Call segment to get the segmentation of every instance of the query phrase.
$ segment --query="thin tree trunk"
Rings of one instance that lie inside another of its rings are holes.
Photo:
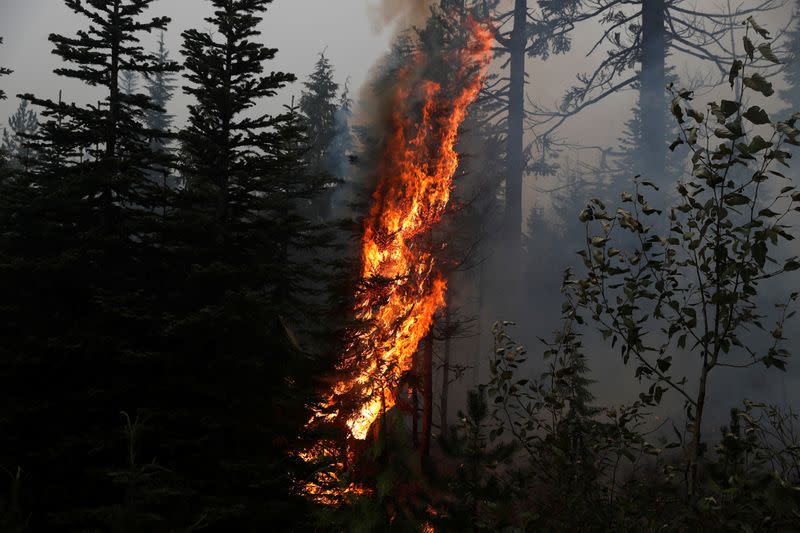
[[[433,403],[433,381],[432,377],[433,349],[433,334],[429,333],[425,342],[422,354],[422,390],[423,394],[422,425],[422,431],[420,447],[420,454],[421,458],[429,457],[430,451],[432,425]]]
[[[114,2],[113,12],[111,20],[114,27],[112,31],[113,36],[110,45],[109,100],[109,111],[107,125],[105,153],[106,170],[109,174],[105,177],[102,194],[103,210],[103,219],[106,229],[110,231],[113,216],[112,212],[113,196],[113,182],[117,177],[118,168],[116,159],[117,147],[117,132],[116,127],[119,122],[120,106],[119,74],[120,66],[121,29],[119,27],[120,9],[119,2]]]
[[[412,391],[412,445],[414,449],[419,449],[419,405],[418,386],[415,386]]]
[[[690,449],[689,478],[688,493],[692,496],[696,494],[699,487],[699,481],[698,476],[699,464],[702,453],[702,444],[701,433],[706,395],[706,389],[709,370],[706,358],[703,359],[703,368],[701,373],[696,403],[695,415],[692,427],[692,441]]]
[[[440,433],[443,437],[447,437],[448,427],[448,402],[449,390],[450,368],[450,337],[451,333],[450,328],[451,325],[450,318],[449,302],[445,308],[445,318],[444,329],[445,333],[444,342],[444,348],[442,370],[442,380],[440,398]]]
[[[480,367],[481,355],[483,348],[483,339],[484,323],[485,319],[484,315],[484,311],[486,284],[486,260],[480,262],[478,285],[477,318],[477,342],[474,348],[472,359],[472,384],[473,388],[477,388],[480,378]]]
[[[666,0],[643,0],[642,9],[642,35],[640,93],[642,136],[642,156],[643,170],[647,178],[659,184],[664,184],[667,140],[666,107],[666,33],[665,26]]]
[[[511,253],[515,255],[520,251],[522,240],[522,184],[524,168],[523,141],[524,100],[527,14],[527,0],[515,0],[514,21],[510,42],[510,78],[508,116],[507,163],[507,173],[505,195],[506,224],[505,231]],[[512,257],[511,266],[518,266]]]

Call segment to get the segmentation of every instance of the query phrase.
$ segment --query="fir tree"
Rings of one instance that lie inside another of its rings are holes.
[[[20,383],[5,390],[11,408],[4,413],[2,464],[18,464],[38,480],[31,530],[99,530],[106,515],[120,503],[111,479],[125,445],[115,432],[120,409],[149,403],[147,390],[152,374],[153,355],[162,348],[158,338],[161,267],[156,237],[159,222],[149,213],[158,199],[145,177],[159,158],[149,148],[142,118],[144,111],[153,107],[146,95],[123,94],[119,83],[121,71],[144,73],[178,69],[174,63],[160,65],[138,45],[141,34],[165,28],[170,19],[144,17],[153,0],[65,0],[65,5],[86,21],[87,27],[74,36],[50,35],[55,54],[66,63],[54,72],[105,92],[103,103],[83,106],[25,95],[20,98],[39,107],[42,125],[29,141],[38,158],[29,170],[3,183],[0,217],[5,230],[0,238],[0,266],[4,304],[0,310],[4,342],[0,350],[0,375],[4,381]]]
[[[123,70],[120,74],[120,89],[122,93],[128,96],[135,95],[138,91],[139,78],[136,72],[129,70]]]
[[[28,108],[28,101],[22,100],[16,112],[8,120],[8,128],[4,128],[0,149],[8,158],[12,158],[16,164],[26,167],[31,163],[31,159],[34,155],[28,143],[29,138],[33,136],[38,130],[38,116],[34,111]]]
[[[11,74],[13,71],[7,68],[0,66],[0,77],[2,77]],[[0,100],[2,100],[6,99],[6,95],[4,91],[0,88]],[[0,45],[2,45],[3,41],[3,37],[0,37]]]
[[[0,168],[4,167],[9,157],[9,155],[6,151],[3,146],[0,146]],[[10,69],[0,66],[0,78],[1,78],[12,73]],[[0,88],[0,101],[5,100],[6,96],[5,92]],[[3,42],[3,37],[0,37],[0,46]]]
[[[800,84],[799,80],[800,72],[800,17],[795,16],[795,21],[793,26],[786,36],[786,45],[788,53],[785,63],[784,77],[788,86],[779,92],[781,99],[788,104],[788,111],[793,112],[800,109]],[[796,2],[796,9],[800,9],[800,2]]]
[[[272,0],[212,0],[213,15],[206,19],[214,33],[193,29],[184,32],[182,50],[186,68],[184,92],[196,100],[189,108],[189,125],[180,133],[184,184],[178,194],[175,214],[178,238],[172,271],[176,273],[174,304],[167,333],[175,351],[171,365],[175,368],[172,386],[162,392],[172,398],[189,398],[193,408],[174,411],[168,414],[188,438],[163,444],[176,458],[175,468],[183,473],[195,491],[194,503],[209,510],[209,524],[216,531],[250,531],[283,530],[303,516],[302,501],[288,496],[292,489],[287,473],[295,469],[287,445],[295,440],[308,419],[302,383],[311,380],[314,361],[302,334],[302,307],[307,307],[309,266],[313,261],[300,255],[314,250],[313,229],[298,211],[299,204],[311,200],[315,187],[302,166],[305,144],[296,111],[280,116],[263,115],[253,111],[295,78],[290,74],[265,70],[278,51],[260,43],[258,25]]]
[[[146,76],[146,89],[151,101],[157,108],[145,110],[145,122],[148,129],[160,134],[153,136],[152,148],[157,151],[163,151],[168,145],[168,140],[165,135],[172,125],[174,116],[167,112],[167,108],[172,98],[176,87],[173,75],[168,71],[159,71]],[[156,55],[158,64],[167,66],[170,62],[169,55],[164,38],[164,32],[159,36],[158,48]]]
[[[318,174],[323,173],[334,175],[340,164],[339,153],[335,152],[334,144],[340,132],[337,116],[339,110],[336,99],[339,87],[335,81],[333,67],[323,51],[320,56],[310,77],[304,84],[305,89],[301,96],[299,109],[305,119],[308,139],[308,148],[304,157],[312,171]],[[329,217],[333,190],[331,189],[313,202],[313,210],[317,218],[324,220]]]
[[[338,108],[336,100],[339,87],[334,80],[334,74],[332,65],[322,52],[310,77],[304,84],[305,88],[300,99],[300,110],[306,118],[309,142],[309,148],[307,156],[311,169],[316,172],[329,171],[331,148],[337,133],[337,127],[336,116]]]
[[[344,180],[348,172],[349,156],[352,152],[355,146],[353,137],[350,126],[353,114],[353,103],[350,92],[349,78],[345,83],[338,104],[338,108],[335,114],[335,133],[329,148],[330,171],[336,179]]]

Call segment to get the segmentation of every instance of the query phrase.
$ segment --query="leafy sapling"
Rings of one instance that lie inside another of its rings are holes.
[[[624,362],[634,364],[636,377],[650,381],[649,389],[639,399],[651,405],[660,404],[663,394],[670,390],[683,397],[686,412],[687,490],[692,495],[699,491],[698,466],[705,450],[702,431],[711,378],[722,368],[747,369],[759,364],[784,370],[790,353],[784,348],[784,326],[794,313],[789,307],[798,299],[795,291],[777,305],[777,316],[770,316],[759,304],[763,286],[800,267],[797,257],[779,258],[784,243],[793,239],[787,220],[793,211],[800,211],[800,193],[776,167],[788,167],[789,154],[785,145],[798,145],[797,113],[782,122],[773,122],[765,110],[757,105],[744,106],[745,96],[771,97],[774,91],[770,82],[750,68],[756,60],[778,61],[771,49],[768,31],[749,18],[743,39],[746,58],[734,61],[728,78],[736,99],[710,103],[704,113],[692,107],[693,92],[670,88],[673,97],[671,111],[681,131],[672,148],[685,143],[691,152],[692,173],[677,184],[678,202],[667,214],[668,227],[661,235],[653,226],[663,224],[660,211],[649,205],[642,191],[655,185],[637,178],[634,193],[621,195],[624,206],[611,213],[600,200],[592,200],[579,217],[586,225],[586,247],[580,253],[587,272],[584,278],[568,277],[565,286],[578,309],[595,323],[604,337],[619,349]],[[680,356],[697,358],[698,365],[693,376],[678,377],[673,370],[673,358]],[[612,246],[621,232],[636,244],[625,250]],[[772,317],[776,323],[770,328],[764,322]]]

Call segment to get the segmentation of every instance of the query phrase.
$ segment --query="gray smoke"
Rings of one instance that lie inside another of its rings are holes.
[[[369,4],[368,9],[370,19],[378,32],[389,25],[396,24],[396,27],[401,31],[407,27],[423,23],[430,13],[430,7],[436,2],[433,0],[381,0],[380,4]]]

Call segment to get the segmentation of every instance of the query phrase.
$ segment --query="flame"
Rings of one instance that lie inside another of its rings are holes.
[[[388,134],[379,154],[377,169],[378,182],[372,198],[372,206],[365,222],[361,251],[361,284],[355,299],[354,316],[363,327],[351,333],[339,369],[346,377],[335,384],[324,406],[310,421],[342,421],[352,439],[364,440],[375,421],[395,405],[402,375],[412,368],[414,355],[431,328],[436,312],[444,306],[447,283],[437,266],[431,232],[442,217],[449,203],[459,159],[455,147],[460,126],[466,118],[469,105],[476,99],[491,58],[492,32],[487,28],[470,19],[468,40],[464,48],[442,58],[454,68],[445,81],[435,82],[424,75],[430,61],[420,52],[415,53],[407,66],[399,71],[389,102]],[[317,480],[306,485],[306,493],[324,503],[342,495],[325,492]],[[313,449],[305,452],[308,459],[335,456]],[[352,460],[352,449],[344,454]]]
[[[341,396],[357,390],[361,399],[359,408],[345,420],[352,438],[363,440],[375,420],[394,405],[400,376],[412,368],[413,358],[420,342],[429,332],[436,312],[444,306],[447,283],[437,268],[430,242],[430,232],[441,219],[449,202],[459,161],[455,148],[459,128],[466,117],[468,106],[476,99],[491,56],[492,35],[488,29],[470,21],[471,35],[467,46],[456,54],[456,75],[446,85],[418,77],[426,60],[420,53],[416,53],[410,66],[400,71],[391,101],[391,134],[384,144],[378,166],[379,179],[362,241],[362,290],[358,293],[355,308],[356,318],[367,326],[349,346],[346,360],[359,359],[357,375],[334,386],[334,396]]]

